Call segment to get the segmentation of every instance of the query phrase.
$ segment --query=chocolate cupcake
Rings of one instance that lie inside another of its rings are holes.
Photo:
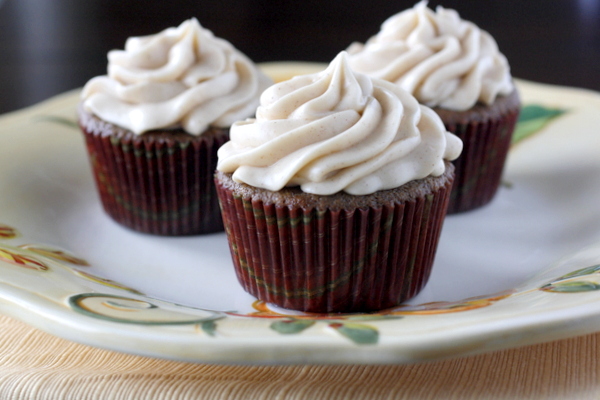
[[[272,83],[252,62],[225,40],[217,38],[209,31],[202,28],[195,18],[151,36],[128,38],[124,50],[109,51],[108,75],[93,78],[84,86],[79,113],[79,123],[84,134],[96,183],[104,209],[115,221],[136,231],[160,235],[189,235],[215,232],[223,229],[213,178],[218,148],[229,139],[229,127],[234,121],[252,116],[258,104],[260,93]]]
[[[447,129],[462,139],[464,147],[461,157],[455,161],[456,175],[448,213],[456,213],[476,209],[490,202],[497,192],[511,139],[520,110],[520,99],[512,80],[507,60],[499,51],[496,43],[490,35],[470,22],[462,20],[456,11],[439,7],[434,11],[428,8],[426,2],[420,2],[412,8],[395,15],[384,22],[379,33],[368,40],[365,44],[355,43],[349,47],[350,65],[356,70],[394,83],[413,94],[419,102],[433,108],[442,119]]]
[[[429,277],[449,199],[454,174],[452,165],[447,161],[457,158],[462,147],[460,140],[445,130],[439,117],[430,109],[421,105],[409,94],[391,83],[354,73],[348,65],[346,53],[342,52],[322,73],[301,76],[276,84],[264,92],[255,118],[234,124],[231,129],[231,140],[221,147],[215,180],[236,273],[243,288],[261,300],[289,309],[328,313],[372,311],[396,306],[419,292]]]

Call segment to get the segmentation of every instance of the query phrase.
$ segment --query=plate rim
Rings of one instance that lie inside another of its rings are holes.
[[[68,307],[61,311],[51,310],[41,301],[27,298],[38,294],[25,294],[17,288],[8,289],[4,276],[0,281],[0,309],[3,313],[42,330],[69,340],[97,347],[141,355],[182,361],[247,364],[319,364],[364,363],[368,364],[420,362],[475,354],[570,337],[600,331],[600,311],[595,312],[591,304],[600,301],[599,297],[561,312],[561,324],[557,324],[556,315],[556,309],[541,314],[535,323],[525,321],[523,316],[513,321],[512,325],[503,327],[497,322],[489,322],[485,329],[473,330],[467,326],[464,333],[454,338],[465,343],[460,346],[443,341],[437,348],[413,342],[407,343],[405,338],[379,335],[377,343],[360,343],[341,332],[340,328],[327,325],[326,320],[320,319],[311,326],[320,325],[318,333],[307,335],[308,331],[304,329],[293,336],[271,332],[268,340],[244,337],[211,336],[207,331],[201,329],[194,337],[179,329],[174,329],[165,335],[165,329],[150,330],[133,324],[115,326],[111,322],[95,320],[92,324]],[[80,89],[74,89],[27,108],[2,115],[0,119],[15,124],[42,109],[61,110],[75,101]],[[568,92],[578,96],[592,96],[600,101],[600,93],[585,89],[543,84],[516,79],[517,84],[521,90],[548,90]],[[166,342],[189,335],[186,345],[207,345],[205,350],[188,357],[173,350]],[[144,343],[133,349],[130,343],[123,345],[97,338],[110,332],[117,333],[131,341],[140,340]],[[53,268],[71,268],[61,260],[39,254],[32,254]],[[28,255],[32,253],[12,244],[11,238],[0,240],[0,252],[7,248]],[[526,287],[538,281],[543,274],[556,266],[549,266],[534,277],[519,286]],[[15,267],[4,259],[0,258],[0,267]],[[597,249],[600,256],[600,242],[585,248]],[[91,283],[90,292],[97,291],[98,287]],[[107,293],[122,293],[117,289],[111,288]],[[321,63],[307,63],[309,67],[318,67]],[[379,329],[383,322],[372,321]],[[538,336],[530,334],[538,331],[545,334]],[[445,332],[438,332],[438,337],[444,338]],[[265,325],[268,319],[264,318],[260,321]],[[81,338],[80,333],[89,335]],[[409,346],[416,346],[411,352]],[[293,344],[290,349],[290,336]],[[282,316],[279,320],[289,318]]]

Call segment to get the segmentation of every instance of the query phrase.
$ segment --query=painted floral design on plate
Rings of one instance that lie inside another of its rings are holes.
[[[592,244],[582,257],[578,253],[540,269],[536,275],[511,290],[486,294],[457,300],[411,304],[367,314],[312,314],[283,310],[247,296],[232,309],[196,308],[157,298],[147,286],[135,287],[135,277],[121,282],[102,276],[102,268],[109,257],[101,257],[102,265],[93,265],[97,255],[87,254],[85,246],[79,246],[78,254],[69,250],[71,242],[65,239],[66,249],[46,243],[38,243],[29,237],[35,227],[29,218],[25,224],[8,222],[19,220],[18,214],[0,222],[0,304],[8,315],[24,319],[43,330],[51,325],[53,331],[68,338],[90,344],[138,354],[201,362],[295,362],[412,362],[510,347],[535,342],[539,336],[549,341],[546,327],[562,329],[565,337],[597,330],[600,319],[600,284],[600,242]],[[535,100],[524,107],[513,141],[515,153],[543,144],[546,133],[557,134],[556,126],[561,126],[575,115],[585,116],[581,102],[563,101],[557,97],[545,105],[547,89],[541,87],[534,95],[523,97]],[[63,111],[50,107],[28,114],[28,119],[37,118],[35,130],[42,125],[55,133],[78,138],[72,111],[75,95],[61,99]],[[530,323],[532,318],[538,320],[541,314],[548,325]],[[523,188],[522,180],[511,180],[514,189]],[[440,332],[447,341],[432,340]],[[132,261],[119,260],[118,268]],[[8,133],[5,129],[0,131],[0,138]],[[526,89],[537,91],[535,84]],[[65,168],[67,172],[69,165],[56,163]],[[577,324],[572,324],[574,312]],[[537,332],[527,336],[523,332]],[[516,192],[505,188],[505,193]],[[34,231],[38,237],[46,237]]]
[[[513,296],[537,291],[551,293],[581,293],[600,290],[600,264],[587,266],[562,275],[537,288],[520,291],[514,290],[452,302],[436,302],[418,305],[402,306],[367,314],[318,314],[297,312],[279,309],[257,299],[252,305],[254,311],[249,313],[225,312],[192,308],[161,301],[159,305],[139,291],[111,280],[96,276],[76,268],[90,266],[86,260],[67,251],[46,245],[28,244],[13,246],[2,244],[0,248],[0,260],[7,263],[0,266],[11,265],[41,272],[50,272],[52,263],[70,272],[77,277],[109,288],[128,293],[127,295],[92,292],[74,293],[68,299],[68,306],[75,312],[93,318],[118,323],[145,325],[195,325],[209,337],[218,337],[218,321],[228,318],[248,318],[269,319],[269,329],[282,335],[292,335],[299,334],[312,328],[317,325],[326,325],[329,330],[357,345],[374,345],[379,342],[380,334],[378,328],[369,322],[393,320],[418,316],[427,316],[470,311],[492,306],[497,303]],[[0,223],[0,239],[5,241],[19,237],[17,229]]]

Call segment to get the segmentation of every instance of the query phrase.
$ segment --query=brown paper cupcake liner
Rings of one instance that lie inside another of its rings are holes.
[[[218,148],[228,140],[228,129],[212,129],[199,136],[194,136],[181,132],[150,132],[143,135],[137,135],[80,111],[80,124],[84,134],[93,172],[103,208],[116,222],[139,232],[161,235],[189,235],[215,232],[223,230],[222,221],[213,179],[216,166]]]
[[[520,111],[520,104],[518,95],[516,91],[491,107],[478,106],[473,110],[462,113],[449,113],[445,110],[435,109],[442,119],[448,131],[452,132],[463,141],[463,152],[454,163],[456,170],[456,176],[448,210],[448,214],[452,214],[472,210],[486,205],[494,198],[500,185],[503,171],[512,137]]]
[[[390,201],[380,205],[341,209],[300,206],[294,201],[290,204],[278,204],[261,199],[234,188],[236,184],[224,183],[223,179],[231,181],[229,175],[217,174],[217,190],[221,203],[223,217],[233,261],[238,279],[244,289],[257,298],[284,308],[318,313],[365,312],[393,307],[414,296],[424,287],[430,275],[447,206],[452,183],[452,173],[450,170],[434,192],[424,194],[409,201],[398,202]]]

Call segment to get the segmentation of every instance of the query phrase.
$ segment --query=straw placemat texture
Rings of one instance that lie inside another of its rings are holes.
[[[381,366],[350,365],[336,366],[242,366],[197,364],[163,360],[118,353],[78,344],[47,334],[9,317],[0,316],[0,399],[21,400],[29,399],[60,400],[113,399],[295,399],[428,399],[432,398],[485,399],[600,399],[600,333],[553,342],[469,357],[422,364]]]

